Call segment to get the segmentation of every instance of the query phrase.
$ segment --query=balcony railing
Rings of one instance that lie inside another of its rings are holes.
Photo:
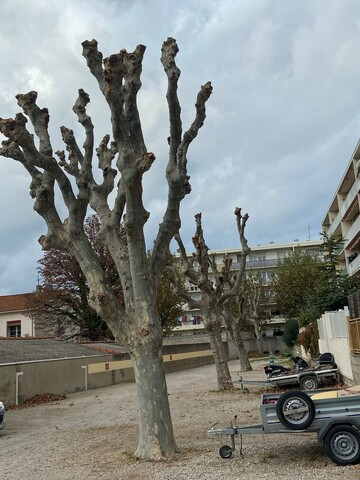
[[[248,269],[255,269],[265,267],[269,267],[278,265],[279,263],[283,263],[284,259],[282,258],[276,258],[278,259],[258,260],[247,260],[245,268]],[[238,270],[240,265],[239,262],[235,262],[231,265],[233,270]]]
[[[346,269],[346,273],[351,276],[355,274],[360,268],[360,256],[357,256],[352,262],[348,264]]]
[[[360,231],[360,217],[359,215],[345,235],[345,239],[346,239],[344,246],[345,250],[351,242],[359,231]]]
[[[358,192],[360,188],[360,183],[358,179],[356,179],[354,184],[349,191],[338,213],[333,221],[330,226],[327,233],[329,236],[333,235],[333,234],[340,223],[346,212],[349,207],[353,201]]]

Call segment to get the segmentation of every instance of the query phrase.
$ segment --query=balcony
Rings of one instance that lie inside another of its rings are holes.
[[[349,191],[338,213],[328,229],[327,234],[330,236],[332,236],[339,225],[346,212],[355,198],[360,188],[360,183],[359,179],[356,179],[354,184]]]
[[[352,276],[356,274],[360,269],[360,256],[359,254],[353,261],[347,265],[347,274],[350,276]]]
[[[348,231],[344,236],[345,236],[345,241],[344,248],[347,249],[348,247],[353,241],[356,236],[360,231],[360,214],[351,226]]]
[[[274,267],[278,265],[279,263],[283,263],[284,259],[282,258],[275,258],[277,259],[259,260],[247,260],[245,268],[248,269],[255,269],[265,267]],[[231,268],[234,270],[238,270],[240,265],[238,262],[237,263],[233,263]]]

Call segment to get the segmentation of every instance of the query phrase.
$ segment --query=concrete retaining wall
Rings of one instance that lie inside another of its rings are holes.
[[[134,374],[131,362],[127,354],[106,354],[99,356],[83,357],[40,361],[23,362],[0,365],[0,400],[8,406],[22,403],[38,394],[43,394],[47,393],[63,395],[85,390],[98,388],[134,380]],[[185,341],[177,338],[171,338],[165,339],[163,349],[165,369],[166,373],[193,368],[213,363],[213,357],[207,336],[196,338],[192,338]],[[274,353],[281,351],[282,342],[276,337],[265,338],[262,347]],[[236,349],[231,342],[224,341],[225,350],[229,360],[237,358]],[[245,340],[247,350],[255,349],[256,340]]]
[[[131,362],[127,354],[121,355],[108,355],[93,357],[72,358],[53,360],[26,362],[0,365],[0,398],[7,406],[20,404],[38,394],[48,393],[61,395],[127,382],[134,380],[134,374]],[[213,358],[209,344],[204,343],[199,345],[195,344],[187,348],[179,345],[178,348],[171,347],[172,353],[164,353],[165,372],[172,372],[192,368],[213,363]],[[169,350],[169,346],[164,350]]]

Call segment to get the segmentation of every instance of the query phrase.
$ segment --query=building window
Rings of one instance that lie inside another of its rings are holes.
[[[14,321],[10,322],[7,322],[7,336],[12,337],[21,337],[21,321]]]
[[[250,254],[248,258],[250,260],[248,261],[257,262],[261,262],[266,260],[266,255],[264,254]]]
[[[271,271],[260,271],[259,274],[259,276],[262,282],[266,284],[266,283],[270,282],[270,281],[272,277],[273,272]]]
[[[312,248],[308,248],[306,249],[305,250],[306,254],[307,254],[314,257],[320,257],[322,253],[320,249],[315,248],[311,249]]]
[[[190,284],[190,291],[193,292],[198,292],[199,290],[198,286],[193,284]]]

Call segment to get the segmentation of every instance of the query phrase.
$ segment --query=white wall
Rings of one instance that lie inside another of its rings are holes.
[[[0,314],[0,337],[7,337],[7,322],[12,321],[21,321],[21,336],[34,336],[33,327],[33,323],[31,319],[23,314],[19,312],[12,312],[10,313],[4,313]]]
[[[334,356],[336,362],[340,373],[350,380],[353,380],[353,375],[351,365],[351,353],[348,338],[347,321],[349,314],[348,308],[344,306],[345,309],[334,312],[325,312],[319,320],[318,318],[319,336],[319,347],[320,353],[331,352]]]

